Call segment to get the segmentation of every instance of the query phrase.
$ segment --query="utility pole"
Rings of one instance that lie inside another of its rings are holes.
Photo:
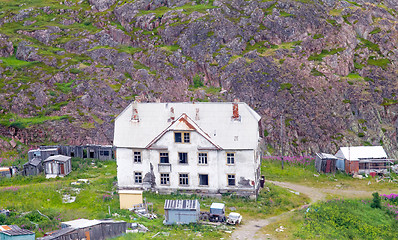
[[[280,119],[281,128],[280,131],[281,151],[281,155],[282,167],[282,171],[284,168],[284,162],[283,153],[284,155],[283,148],[284,137],[283,124],[283,117],[281,114]]]

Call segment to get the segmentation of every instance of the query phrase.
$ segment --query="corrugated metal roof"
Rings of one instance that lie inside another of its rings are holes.
[[[69,160],[70,159],[72,158],[67,156],[61,155],[54,155],[56,156],[51,156],[44,160],[44,162],[55,160],[53,161],[60,161],[65,162]]]
[[[100,220],[96,220],[80,219],[64,222],[61,223],[69,227],[76,229],[84,228],[96,225],[101,223],[101,221]]]
[[[198,200],[165,200],[164,210],[165,209],[172,209],[189,210],[196,210],[199,205],[200,205]]]
[[[58,237],[68,233],[74,231],[75,229],[68,227],[70,228],[65,228],[55,231],[48,233],[47,233],[48,235],[44,237],[36,239],[39,240],[49,240],[56,239]]]
[[[221,203],[212,203],[210,208],[213,209],[223,209],[225,206],[225,204]]]
[[[318,156],[322,159],[338,159],[337,157],[331,154],[323,153],[317,153]]]
[[[357,161],[363,159],[380,159],[387,158],[387,155],[382,146],[355,146],[351,147],[341,147],[339,151],[335,154],[335,156],[341,159],[346,159],[352,161]]]
[[[13,229],[11,230],[3,231],[0,233],[5,234],[11,236],[28,235],[30,235],[35,234],[35,233],[29,230],[23,229],[19,229],[17,230]]]

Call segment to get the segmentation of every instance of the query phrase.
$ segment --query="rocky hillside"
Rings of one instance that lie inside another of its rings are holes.
[[[286,134],[284,144],[289,154],[312,154],[319,151],[335,152],[339,146],[356,145],[383,145],[392,157],[398,157],[396,128],[398,115],[398,66],[398,3],[394,0],[194,0],[72,0],[68,1],[46,0],[0,0],[0,148],[6,152],[21,144],[31,146],[50,143],[81,144],[95,143],[111,144],[113,136],[113,119],[138,95],[146,101],[231,101],[236,97],[249,104],[262,115],[263,133],[269,153],[278,154],[280,147],[280,116],[283,115]]]

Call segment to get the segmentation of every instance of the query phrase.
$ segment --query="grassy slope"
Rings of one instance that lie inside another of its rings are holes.
[[[46,215],[55,216],[52,225],[39,222],[43,227],[42,232],[30,225],[37,232],[36,236],[41,236],[44,232],[57,229],[59,222],[79,218],[99,219],[111,217],[108,213],[108,206],[112,214],[119,213],[119,218],[131,222],[136,216],[128,211],[119,209],[119,201],[116,188],[113,184],[116,179],[116,163],[112,161],[101,162],[97,161],[93,166],[90,160],[82,160],[74,158],[72,162],[74,171],[66,177],[48,180],[43,176],[27,177],[18,177],[0,180],[0,208],[12,209],[18,213],[39,210]],[[308,198],[296,195],[282,188],[268,184],[268,189],[261,192],[257,201],[231,196],[225,196],[221,199],[203,198],[194,195],[188,196],[180,194],[168,195],[160,195],[147,192],[143,194],[147,201],[154,203],[154,210],[161,218],[154,220],[138,219],[134,220],[142,223],[152,231],[146,234],[133,235],[143,239],[150,237],[159,231],[169,232],[174,239],[190,239],[194,238],[217,239],[228,236],[225,230],[232,230],[232,227],[223,227],[218,228],[197,225],[183,226],[163,226],[163,205],[165,199],[200,199],[202,211],[207,210],[212,202],[224,202],[227,207],[227,212],[230,212],[230,207],[235,207],[237,212],[241,213],[246,220],[250,218],[262,218],[295,208],[308,202]],[[80,186],[81,190],[74,203],[62,203],[62,197],[60,193],[72,192],[70,183],[80,178],[87,178],[91,181],[90,185]],[[127,235],[119,239],[130,239],[134,236]],[[22,224],[14,219],[11,223]]]

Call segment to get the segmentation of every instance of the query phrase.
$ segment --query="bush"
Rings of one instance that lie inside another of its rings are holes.
[[[378,192],[376,192],[372,194],[373,198],[373,201],[371,205],[372,208],[381,208],[381,200],[379,195]]]
[[[193,78],[193,84],[194,88],[196,88],[203,87],[204,85],[202,79],[202,77],[198,74],[196,74]]]

